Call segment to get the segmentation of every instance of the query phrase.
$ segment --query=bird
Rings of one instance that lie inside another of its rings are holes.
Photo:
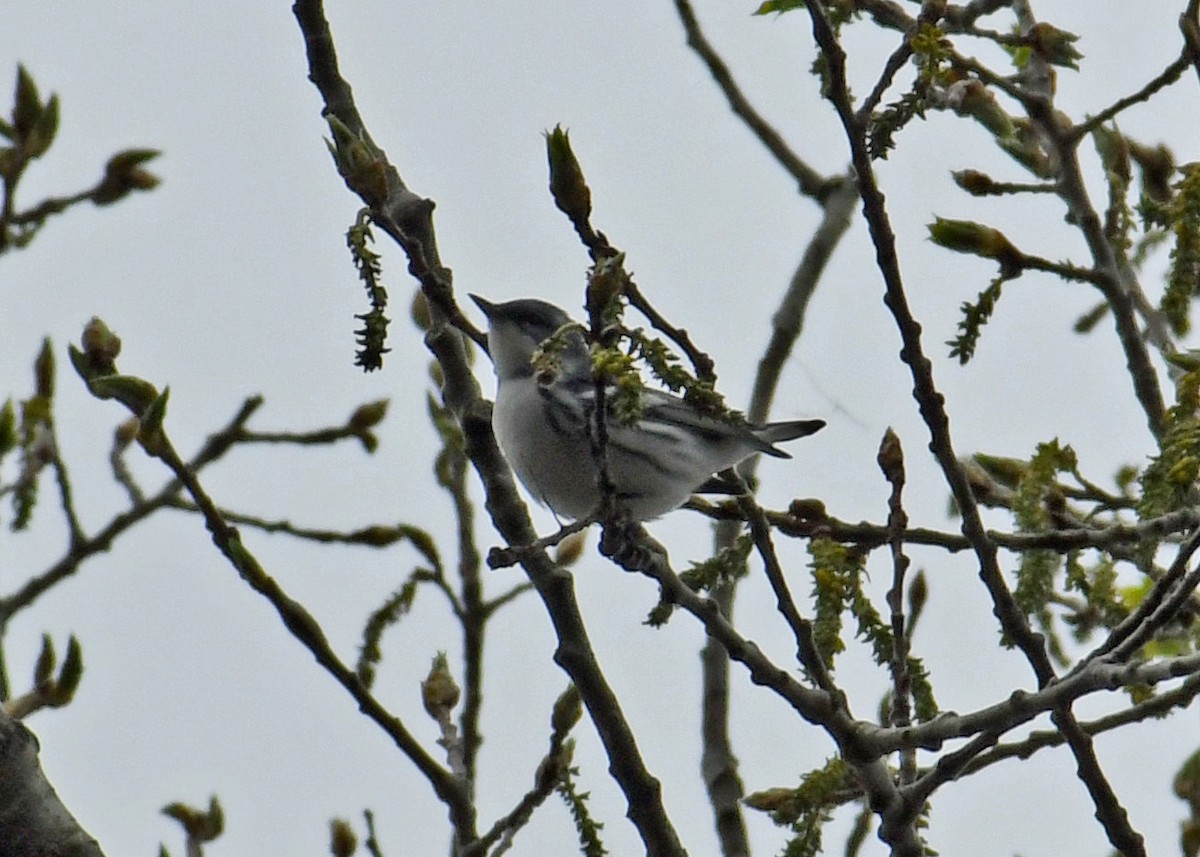
[[[471,298],[488,319],[487,346],[498,382],[491,424],[500,449],[525,488],[560,519],[578,520],[597,512],[603,498],[594,440],[596,391],[589,348],[581,329],[561,308],[542,300],[526,298],[496,304],[472,293]],[[609,482],[624,514],[632,521],[651,521],[683,505],[693,493],[730,492],[714,475],[758,453],[781,458],[792,457],[774,444],[814,434],[826,425],[822,419],[798,420],[755,425],[708,416],[677,395],[649,388],[640,390],[641,406],[637,418],[629,423],[606,411],[604,461]],[[534,363],[535,351],[554,336],[554,370]]]

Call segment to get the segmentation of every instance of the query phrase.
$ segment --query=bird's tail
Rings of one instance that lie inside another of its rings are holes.
[[[772,423],[752,429],[753,433],[758,439],[771,446],[764,452],[777,457],[791,457],[788,453],[774,447],[773,444],[807,436],[815,433],[826,425],[824,420],[804,420],[784,421]]]

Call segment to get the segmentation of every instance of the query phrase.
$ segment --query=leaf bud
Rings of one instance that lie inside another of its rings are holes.
[[[974,196],[986,196],[996,194],[998,185],[991,177],[981,171],[970,169],[952,171],[951,176],[958,186]]]
[[[570,146],[569,135],[559,124],[553,130],[545,133],[550,177],[549,188],[557,207],[576,223],[586,223],[591,214],[591,196],[580,165]]]
[[[342,819],[333,819],[330,823],[330,850],[334,857],[349,857],[356,851],[358,843],[357,838],[350,824]]]
[[[381,399],[361,405],[354,411],[349,420],[347,426],[353,432],[363,432],[379,424],[385,417],[389,403],[388,399]]]
[[[928,228],[931,240],[935,243],[952,251],[971,254],[996,260],[1000,263],[1002,272],[1014,273],[1020,270],[1024,255],[999,230],[976,222],[950,219],[938,217]]]
[[[582,555],[586,542],[586,529],[569,535],[563,538],[556,547],[554,558],[555,564],[561,567],[568,567],[576,563]]]
[[[93,317],[85,327],[81,337],[81,344],[84,355],[96,374],[112,374],[116,371],[115,360],[121,350],[121,340],[99,317]]]
[[[554,734],[562,735],[570,731],[582,716],[582,706],[580,694],[576,686],[572,684],[556,699],[552,711],[551,724]]]
[[[52,399],[54,395],[55,379],[55,363],[53,351],[50,340],[46,338],[35,361],[35,385],[36,395],[48,399]]]
[[[1049,63],[1078,70],[1077,61],[1084,57],[1073,45],[1079,39],[1078,35],[1057,28],[1047,22],[1038,22],[1026,34],[1026,38],[1036,54]]]
[[[427,712],[435,719],[440,719],[445,716],[457,705],[461,692],[450,672],[447,659],[444,653],[440,652],[434,657],[430,672],[421,684],[422,702]]]
[[[947,92],[947,101],[950,107],[961,115],[971,116],[983,125],[994,135],[1001,138],[1009,137],[1015,132],[1011,118],[1000,106],[993,95],[980,80],[969,78],[952,83]]]
[[[151,190],[160,183],[160,179],[141,166],[161,153],[157,150],[149,149],[129,149],[116,154],[107,162],[104,175],[99,184],[92,190],[91,199],[97,205],[106,205],[116,202],[131,192],[137,190]]]

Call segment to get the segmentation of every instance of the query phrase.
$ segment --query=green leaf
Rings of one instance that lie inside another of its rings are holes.
[[[764,0],[756,10],[752,14],[756,16],[761,16],[775,13],[780,14],[803,8],[805,5],[804,0]]]
[[[159,392],[153,384],[139,377],[127,375],[107,375],[91,378],[87,383],[93,395],[102,399],[116,399],[130,409],[136,416],[141,417],[146,411],[159,397]]]
[[[49,702],[52,707],[62,707],[66,705],[72,700],[79,685],[83,674],[83,666],[82,649],[75,635],[70,635],[67,651],[53,689]]]
[[[36,395],[49,401],[53,399],[55,388],[55,363],[52,344],[48,337],[43,339],[42,347],[35,359],[34,370]]]
[[[52,639],[48,633],[42,633],[42,646],[35,664],[34,677],[34,687],[45,687],[50,683],[57,662],[57,658]]]
[[[12,126],[18,141],[23,143],[38,122],[43,110],[37,86],[32,77],[23,65],[19,65],[14,97],[13,120]]]
[[[1048,63],[1078,70],[1078,61],[1084,57],[1074,46],[1079,37],[1075,34],[1057,28],[1045,21],[1034,25],[1026,35],[1034,51]]]
[[[123,198],[131,192],[141,190],[150,190],[158,185],[159,179],[141,166],[161,153],[157,150],[149,149],[131,149],[119,152],[110,158],[106,165],[104,175],[98,186],[92,191],[91,198],[94,204],[102,206],[111,204]]]
[[[160,445],[164,439],[163,426],[169,397],[170,387],[165,387],[160,395],[156,396],[139,416],[139,423],[138,438],[150,453],[160,452]]]
[[[25,152],[30,159],[40,158],[49,149],[55,138],[59,124],[59,100],[57,95],[52,95],[41,112],[25,141],[24,148]]]

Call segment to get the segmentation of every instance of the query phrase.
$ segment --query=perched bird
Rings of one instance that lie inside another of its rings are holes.
[[[556,371],[538,371],[532,362],[536,348],[572,321],[558,306],[528,298],[498,304],[470,295],[489,320],[488,345],[498,382],[492,424],[499,446],[524,486],[559,517],[577,520],[596,510],[602,498],[592,438],[596,392],[588,346],[578,326],[561,336],[561,347],[555,351]],[[640,417],[628,425],[609,412],[606,417],[605,464],[610,483],[631,519],[653,519],[682,505],[693,494],[720,489],[713,475],[759,452],[786,459],[790,455],[772,444],[812,434],[826,425],[822,420],[785,421],[759,426],[732,423],[705,415],[676,395],[644,389]]]

